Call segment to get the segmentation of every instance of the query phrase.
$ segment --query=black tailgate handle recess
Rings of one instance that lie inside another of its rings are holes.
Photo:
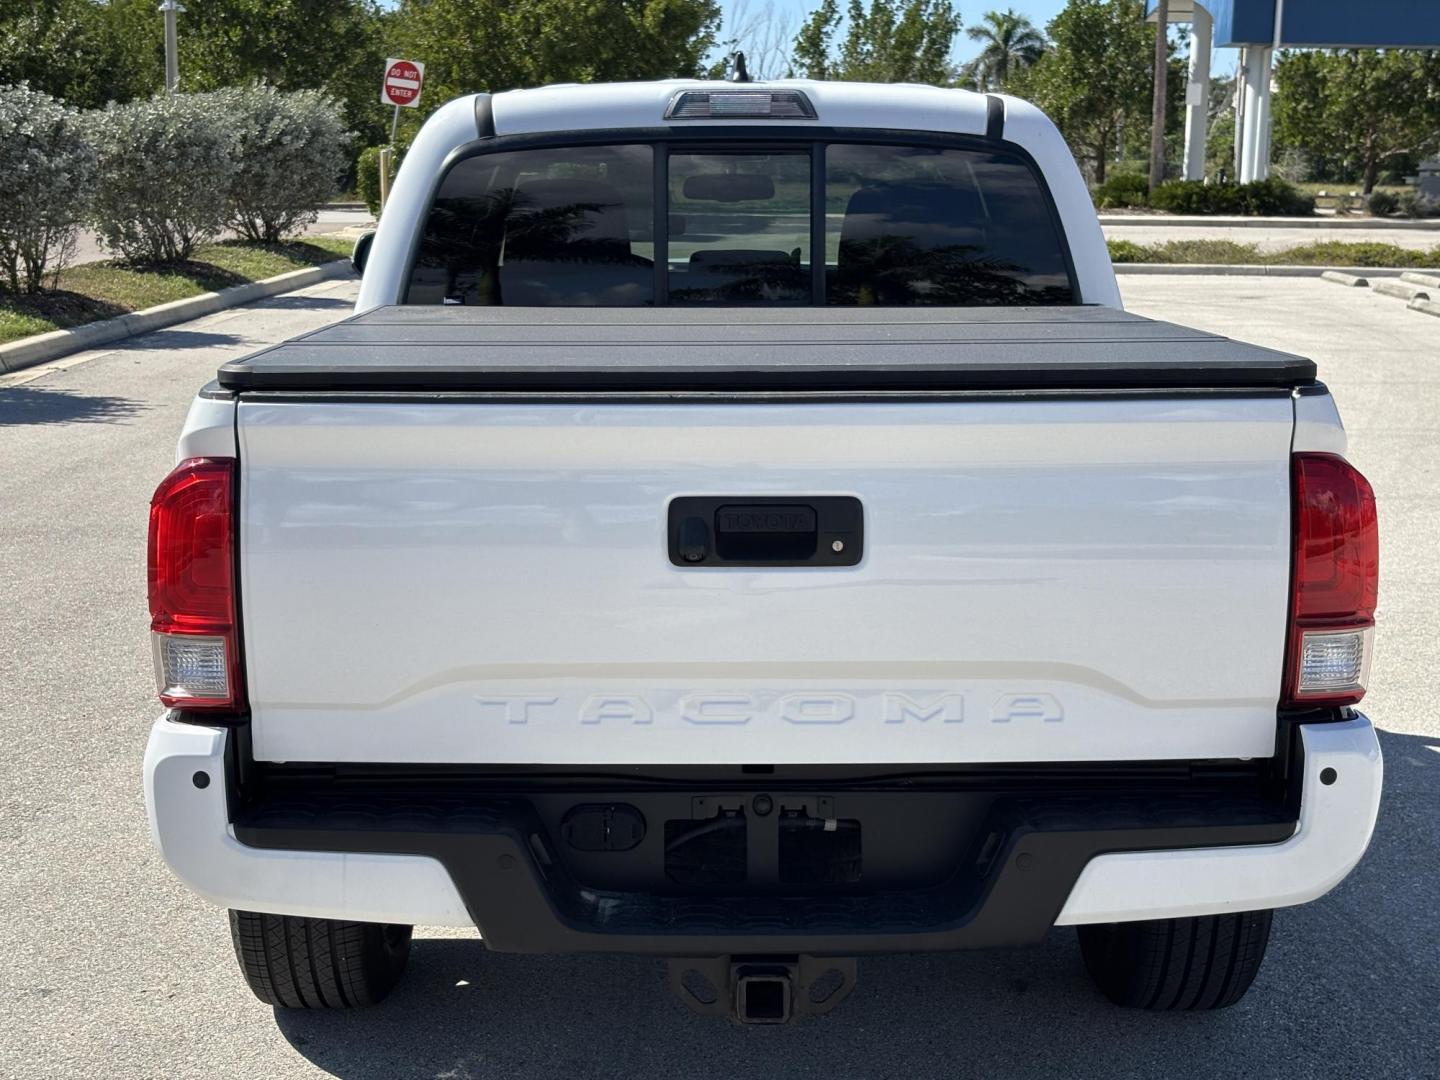
[[[837,567],[858,565],[863,555],[863,511],[860,501],[852,496],[687,496],[672,498],[668,510],[668,544],[671,563],[686,568],[739,567]]]

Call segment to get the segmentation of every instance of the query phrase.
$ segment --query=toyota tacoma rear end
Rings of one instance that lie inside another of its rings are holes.
[[[238,961],[257,996],[279,1007],[347,1006],[379,1001],[401,975],[413,925],[477,927],[488,948],[519,952],[613,951],[668,957],[674,989],[695,1009],[763,1023],[830,1009],[850,990],[861,953],[1024,945],[1073,925],[1095,982],[1116,1003],[1158,1009],[1223,1007],[1242,996],[1261,965],[1274,909],[1318,898],[1341,880],[1364,853],[1377,814],[1382,762],[1372,725],[1358,710],[1370,661],[1378,568],[1374,495],[1350,464],[1336,407],[1308,360],[1125,313],[1083,180],[1050,121],[1021,100],[921,87],[785,81],[556,87],[458,99],[431,116],[406,159],[364,263],[355,316],[223,367],[198,397],[151,512],[150,598],[161,701],[144,768],[154,838],[177,875],[230,914]]]

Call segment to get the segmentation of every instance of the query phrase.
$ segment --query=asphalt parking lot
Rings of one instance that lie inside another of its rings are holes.
[[[1041,946],[1017,952],[880,957],[862,960],[858,989],[835,1013],[782,1028],[742,1028],[692,1015],[666,990],[661,962],[627,957],[526,957],[487,953],[472,936],[420,930],[405,983],[383,1007],[358,1013],[279,1015],[253,1001],[236,971],[224,919],[172,880],[149,844],[138,769],[154,715],[144,584],[145,509],[155,482],[166,472],[189,399],[221,360],[343,316],[355,283],[335,282],[186,324],[51,371],[0,382],[0,983],[0,1075],[7,1077],[499,1077],[514,1076],[715,1077],[1440,1076],[1440,717],[1435,706],[1440,653],[1440,320],[1406,310],[1399,301],[1310,279],[1122,277],[1131,309],[1313,356],[1341,406],[1355,460],[1379,492],[1383,551],[1379,649],[1366,708],[1383,728],[1387,788],[1376,838],[1357,872],[1322,901],[1278,914],[1268,960],[1249,996],[1231,1011],[1157,1016],[1113,1009],[1085,980],[1073,934],[1057,930]]]

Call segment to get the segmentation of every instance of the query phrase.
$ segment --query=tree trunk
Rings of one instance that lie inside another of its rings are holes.
[[[1362,183],[1362,192],[1366,197],[1371,194],[1378,179],[1379,165],[1378,159],[1367,159],[1364,169]]]
[[[1102,141],[1096,149],[1095,154],[1094,178],[1097,186],[1103,184],[1106,178],[1106,159],[1108,151],[1108,144]]]
[[[1157,22],[1153,85],[1149,186],[1152,193],[1164,179],[1166,94],[1168,77],[1168,0],[1157,0],[1156,11]]]

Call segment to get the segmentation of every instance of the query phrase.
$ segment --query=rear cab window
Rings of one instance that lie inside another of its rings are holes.
[[[455,162],[440,184],[420,239],[404,302],[411,304],[546,306],[704,306],[709,305],[966,306],[1075,304],[1076,292],[1059,223],[1033,164],[1019,154],[997,146],[943,146],[898,142],[750,140],[743,146],[685,140],[487,151]]]

